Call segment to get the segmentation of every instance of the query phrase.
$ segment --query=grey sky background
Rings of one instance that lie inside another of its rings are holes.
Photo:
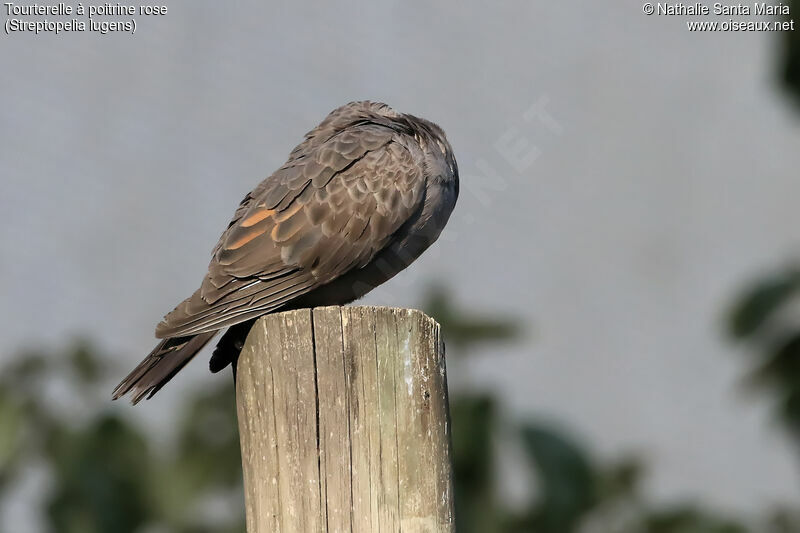
[[[497,389],[517,415],[554,417],[593,445],[603,458],[639,450],[651,463],[647,490],[657,498],[698,497],[720,507],[744,511],[800,498],[797,465],[763,403],[741,395],[746,358],[723,339],[721,315],[740,286],[797,253],[798,244],[798,119],[775,87],[776,35],[764,33],[688,33],[684,17],[643,16],[640,2],[442,2],[422,7],[408,2],[291,4],[168,1],[166,17],[138,17],[136,34],[3,35],[0,39],[0,176],[0,277],[4,282],[0,319],[0,358],[27,346],[57,347],[77,335],[86,335],[119,360],[121,374],[151,350],[156,321],[198,286],[213,246],[243,195],[282,163],[292,147],[332,109],[350,100],[373,99],[437,122],[447,131],[462,172],[462,194],[451,222],[438,244],[408,270],[364,300],[368,303],[401,306],[418,304],[428,281],[443,280],[467,309],[516,314],[531,329],[524,343],[451,364],[451,383]],[[207,352],[154,400],[135,409],[135,416],[163,424],[185,388],[228,377],[206,375]],[[538,157],[513,163],[504,152],[516,143]],[[524,114],[537,103],[547,111],[546,120]]]

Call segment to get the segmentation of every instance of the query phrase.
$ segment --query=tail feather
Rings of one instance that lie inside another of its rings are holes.
[[[111,396],[115,400],[130,392],[132,393],[132,403],[135,404],[145,397],[150,398],[157,392],[205,346],[217,332],[215,331],[192,336],[163,339],[153,350],[115,389]]]

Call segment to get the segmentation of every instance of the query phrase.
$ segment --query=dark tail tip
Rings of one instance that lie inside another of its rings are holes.
[[[131,401],[134,405],[143,399],[149,399],[180,371],[205,345],[217,332],[210,332],[188,337],[169,338],[161,341],[153,350],[112,392],[112,400],[116,400],[129,393],[133,394]]]

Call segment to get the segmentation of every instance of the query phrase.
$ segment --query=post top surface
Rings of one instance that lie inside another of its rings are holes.
[[[420,318],[431,322],[438,327],[440,325],[434,319],[419,309],[384,306],[372,306],[359,305],[355,306],[326,306],[311,308],[305,308],[267,314],[258,318],[258,321],[281,320],[286,317],[301,315],[310,312],[334,312],[346,309],[351,310],[372,310],[377,315],[387,316],[388,315],[413,317],[416,316]]]

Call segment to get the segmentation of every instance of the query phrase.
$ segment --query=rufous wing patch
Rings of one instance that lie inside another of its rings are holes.
[[[255,230],[245,234],[238,238],[230,244],[226,246],[226,249],[231,250],[235,250],[243,246],[257,237],[264,234],[267,228],[264,228],[259,230]]]
[[[242,220],[241,225],[243,227],[250,227],[267,218],[275,213],[275,211],[271,209],[260,209],[255,212]]]

